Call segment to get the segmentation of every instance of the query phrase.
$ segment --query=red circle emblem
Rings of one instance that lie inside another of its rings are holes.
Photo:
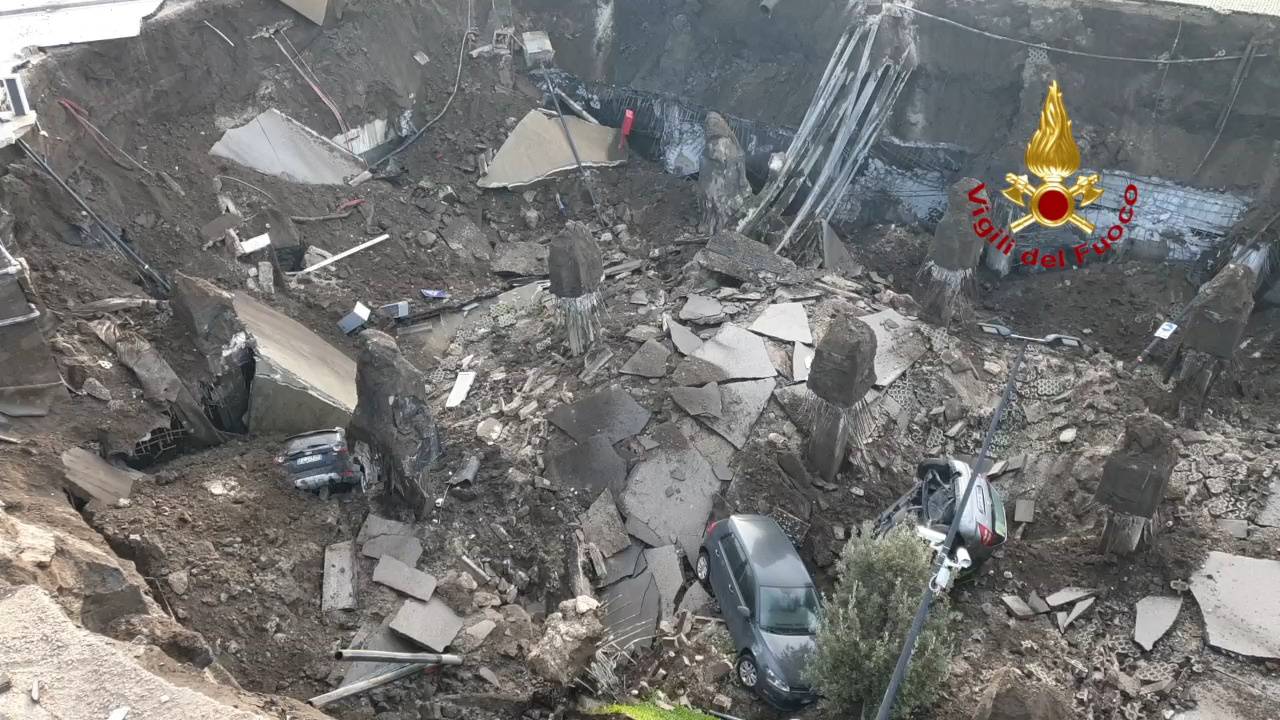
[[[1037,208],[1040,214],[1046,221],[1055,222],[1065,219],[1069,212],[1070,200],[1066,193],[1056,189],[1050,189],[1040,194],[1037,200]]]

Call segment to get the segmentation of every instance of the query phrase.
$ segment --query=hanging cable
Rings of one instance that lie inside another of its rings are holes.
[[[565,138],[570,148],[575,163],[592,202],[595,213],[602,226],[607,226],[602,214],[586,168],[582,164],[576,145],[572,137],[561,108],[558,92],[551,80],[548,66],[543,62],[542,69],[542,74],[547,87],[548,94],[554,103],[558,120]]]

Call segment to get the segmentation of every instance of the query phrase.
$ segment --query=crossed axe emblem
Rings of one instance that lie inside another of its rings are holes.
[[[1008,173],[1005,180],[1011,185],[1002,192],[1005,197],[1019,207],[1028,208],[1030,212],[1009,224],[1011,232],[1016,233],[1035,221],[1049,227],[1057,227],[1069,222],[1088,234],[1094,232],[1095,226],[1078,213],[1077,209],[1090,205],[1103,195],[1103,190],[1096,187],[1100,175],[1094,174],[1079,177],[1069,189],[1057,178],[1046,178],[1046,182],[1037,188],[1030,183],[1027,176]],[[1042,205],[1047,202],[1051,205],[1048,209]]]

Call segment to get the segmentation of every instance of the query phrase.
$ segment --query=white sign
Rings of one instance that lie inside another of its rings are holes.
[[[1160,339],[1168,339],[1178,327],[1176,323],[1172,322],[1165,322],[1155,331],[1154,336]]]

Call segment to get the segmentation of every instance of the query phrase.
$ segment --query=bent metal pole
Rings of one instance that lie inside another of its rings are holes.
[[[452,654],[419,653],[354,649],[340,649],[335,652],[334,657],[338,660],[358,661],[371,660],[397,661],[411,663],[420,663],[450,665],[461,665],[464,660],[464,656]]]

